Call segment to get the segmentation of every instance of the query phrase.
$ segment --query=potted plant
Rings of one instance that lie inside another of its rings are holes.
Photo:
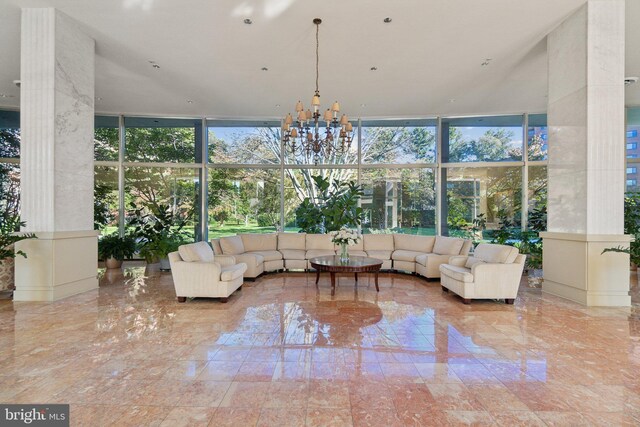
[[[116,269],[121,267],[124,259],[131,259],[135,253],[136,249],[136,242],[133,236],[128,235],[121,237],[116,233],[103,236],[98,242],[98,252],[100,259],[104,260],[107,269]]]
[[[38,238],[32,233],[18,233],[20,228],[26,225],[20,221],[19,216],[7,213],[0,216],[0,276],[7,285],[3,287],[11,291],[14,289],[14,257],[19,256],[27,257],[26,253],[20,250],[16,251],[14,245],[18,242],[27,239]]]
[[[602,251],[602,255],[606,252],[611,252],[624,253],[629,255],[631,264],[636,266],[636,270],[640,278],[640,232],[635,234],[633,242],[631,240],[629,247],[625,247],[621,246],[611,248],[607,248]]]
[[[148,207],[143,207],[139,208],[133,205],[133,209],[130,214],[129,225],[133,227],[133,235],[138,239],[140,246],[140,255],[150,264],[166,259],[161,268],[168,267],[168,262],[166,258],[169,252],[175,251],[179,245],[183,244],[187,239],[182,230],[187,223],[190,216],[182,217],[175,213],[170,205],[157,204],[153,204]]]

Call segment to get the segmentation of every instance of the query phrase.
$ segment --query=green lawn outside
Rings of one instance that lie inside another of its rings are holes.
[[[277,230],[272,226],[262,227],[259,226],[255,223],[250,223],[249,225],[241,224],[225,224],[223,227],[217,226],[214,228],[209,228],[209,239],[211,239],[243,233],[272,233]]]

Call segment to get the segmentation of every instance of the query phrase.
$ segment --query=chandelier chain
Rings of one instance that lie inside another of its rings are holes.
[[[320,92],[319,91],[319,24],[316,24],[316,93]]]

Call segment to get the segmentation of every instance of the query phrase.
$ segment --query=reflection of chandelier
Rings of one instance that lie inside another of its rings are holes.
[[[339,102],[334,102],[330,109],[326,110],[321,119],[327,123],[324,136],[320,136],[320,97],[318,85],[319,77],[319,26],[322,20],[316,17],[313,22],[316,26],[316,80],[315,93],[312,99],[313,112],[309,109],[305,111],[302,102],[298,101],[295,108],[297,116],[295,121],[290,113],[285,117],[282,130],[285,148],[289,148],[294,156],[300,151],[308,157],[313,153],[314,163],[318,164],[321,156],[326,158],[334,154],[341,155],[349,150],[353,135],[353,127],[344,113],[338,120],[338,114],[340,110]]]

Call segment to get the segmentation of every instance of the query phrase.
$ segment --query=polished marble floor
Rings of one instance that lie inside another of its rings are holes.
[[[295,273],[270,274],[246,285],[224,305],[216,300],[199,299],[176,303],[170,273],[151,272],[139,266],[101,273],[100,289],[53,303],[14,303],[0,300],[0,403],[70,403],[72,425],[314,426],[527,425],[640,425],[640,305],[627,309],[586,308],[545,294],[523,283],[514,307],[493,301],[478,301],[466,306],[454,295],[441,293],[440,284],[407,275],[380,274],[380,293],[376,293],[372,280],[363,275],[356,291],[352,277],[340,277],[335,297],[330,296],[329,277],[322,277],[316,289],[313,274]],[[636,275],[632,273],[633,302],[640,304]]]

